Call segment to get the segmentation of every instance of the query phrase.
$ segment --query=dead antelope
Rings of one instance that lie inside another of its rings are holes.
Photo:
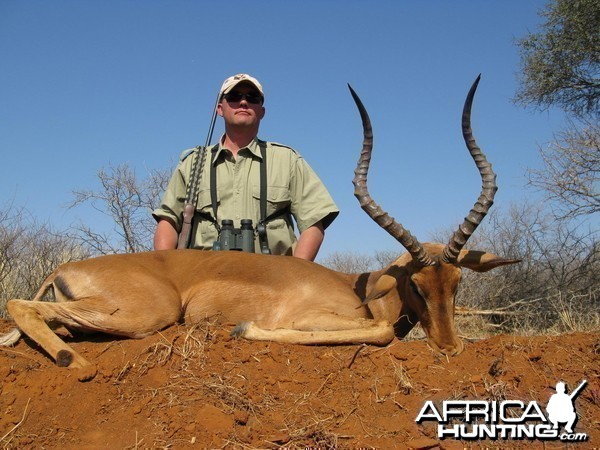
[[[495,174],[471,135],[470,110],[478,79],[467,96],[463,113],[463,133],[467,146],[479,169],[483,182],[482,192],[474,208],[447,244],[422,244],[370,199],[366,184],[372,145],[372,133],[369,117],[357,95],[350,89],[364,124],[364,144],[354,177],[355,193],[363,209],[382,227],[399,241],[408,251],[383,270],[361,274],[343,274],[297,258],[233,252],[178,250],[105,256],[61,265],[46,279],[32,301],[15,299],[8,302],[7,309],[19,327],[0,338],[0,345],[14,344],[23,332],[39,344],[59,365],[79,369],[81,380],[93,378],[96,368],[76,352],[53,332],[48,324],[61,324],[72,330],[101,332],[133,338],[142,338],[177,322],[192,323],[211,316],[219,316],[228,323],[238,323],[232,334],[248,339],[276,341],[299,344],[341,344],[366,343],[384,346],[396,336],[403,337],[419,321],[423,326],[431,348],[453,356],[464,348],[454,327],[454,296],[460,281],[462,266],[477,271],[485,271],[518,261],[504,259],[487,252],[463,250],[464,244],[491,207],[496,189]],[[40,301],[48,291],[52,291],[55,302]]]

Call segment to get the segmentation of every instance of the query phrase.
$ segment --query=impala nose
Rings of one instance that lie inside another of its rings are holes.
[[[431,339],[428,340],[428,345],[435,351],[447,356],[456,356],[460,354],[464,349],[464,344],[462,340],[458,338],[450,343],[440,343],[439,345]]]

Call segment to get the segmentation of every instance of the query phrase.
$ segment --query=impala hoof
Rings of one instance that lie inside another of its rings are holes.
[[[70,366],[73,361],[73,353],[67,350],[60,350],[57,355],[56,360],[56,364],[60,367],[66,367]]]
[[[75,371],[78,381],[88,381],[94,378],[97,373],[97,365],[91,364],[81,357],[68,350],[60,350],[56,357],[56,364],[60,367],[67,367]]]

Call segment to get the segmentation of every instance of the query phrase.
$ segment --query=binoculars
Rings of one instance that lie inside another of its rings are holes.
[[[255,253],[255,231],[251,219],[241,219],[241,228],[234,228],[233,224],[233,220],[228,219],[224,219],[219,233],[218,240],[213,243],[212,250],[228,250],[241,251]],[[269,249],[266,237],[266,228],[263,224],[259,224],[256,231],[259,237],[259,241],[262,254],[271,254]]]

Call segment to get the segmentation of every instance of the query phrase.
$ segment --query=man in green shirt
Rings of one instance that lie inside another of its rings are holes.
[[[260,167],[262,162],[261,146],[266,153],[267,216],[276,216],[266,224],[269,246],[272,254],[291,255],[313,261],[324,238],[324,232],[339,212],[330,195],[316,174],[299,154],[289,147],[275,143],[262,141],[257,138],[260,122],[265,114],[263,89],[259,81],[247,74],[240,74],[227,78],[221,88],[217,112],[224,120],[225,132],[218,145],[208,148],[202,172],[191,237],[191,248],[210,249],[218,236],[217,225],[224,219],[234,220],[234,227],[239,228],[241,219],[251,219],[256,226],[260,219]],[[181,230],[183,210],[194,157],[198,149],[190,149],[183,153],[179,164],[173,174],[159,207],[152,213],[158,223],[154,239],[155,250],[176,248],[178,235]],[[211,164],[216,182],[216,193],[211,194]],[[293,216],[300,234],[296,237],[291,217]]]

